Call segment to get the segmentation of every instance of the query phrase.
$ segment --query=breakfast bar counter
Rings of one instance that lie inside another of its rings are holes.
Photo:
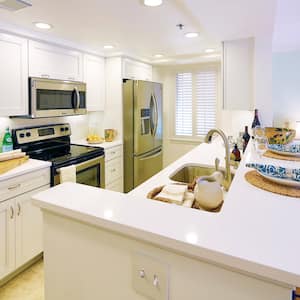
[[[249,184],[244,177],[249,168],[244,167],[247,162],[260,162],[289,167],[300,168],[300,163],[281,161],[258,157],[251,142],[248,146],[229,190],[226,194],[221,212],[214,213],[151,200],[146,198],[147,193],[154,188],[170,182],[169,176],[182,166],[188,164],[202,164],[213,165],[217,156],[223,164],[224,158],[224,148],[220,139],[208,144],[203,143],[173,163],[128,194],[123,194],[72,183],[64,183],[34,196],[34,201],[44,212],[46,295],[46,300],[73,299],[146,299],[140,294],[157,299],[218,299],[269,299],[275,300],[291,299],[291,293],[295,286],[300,286],[300,239],[296,233],[299,223],[300,199],[279,195],[259,189]],[[143,287],[135,277],[141,269],[152,276],[154,271],[162,277],[160,289],[153,289],[151,284]]]

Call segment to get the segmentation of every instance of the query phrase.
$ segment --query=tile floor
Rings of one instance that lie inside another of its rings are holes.
[[[44,261],[40,260],[30,268],[26,270],[0,288],[0,299],[3,300],[44,300],[44,281],[43,266],[43,262]]]

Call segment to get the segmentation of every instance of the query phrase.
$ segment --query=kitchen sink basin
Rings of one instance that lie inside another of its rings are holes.
[[[182,183],[192,183],[195,178],[197,177],[204,176],[208,176],[214,173],[216,170],[214,166],[195,164],[186,164],[181,167],[172,173],[169,177],[172,181],[174,181]],[[219,169],[223,174],[225,177],[225,169],[223,168],[219,168]],[[231,173],[233,180],[234,174],[235,173]]]

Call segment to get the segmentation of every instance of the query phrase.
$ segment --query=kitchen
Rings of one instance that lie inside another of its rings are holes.
[[[289,64],[283,65],[289,59],[289,53],[284,53],[284,48],[297,49],[296,41],[287,40],[284,30],[292,30],[293,26],[282,28],[279,24],[288,18],[287,5],[273,1],[249,3],[234,13],[234,1],[219,3],[218,9],[204,1],[168,1],[157,7],[147,7],[140,0],[125,4],[122,0],[111,4],[91,2],[91,6],[76,1],[75,18],[64,23],[68,4],[53,1],[45,6],[32,0],[32,6],[13,12],[1,9],[1,40],[6,47],[0,57],[3,73],[1,88],[4,96],[1,101],[1,131],[7,126],[21,130],[25,127],[44,126],[48,128],[50,124],[69,124],[71,130],[70,143],[87,145],[86,137],[90,134],[104,137],[104,129],[115,129],[117,134],[113,142],[108,142],[97,145],[104,148],[105,158],[105,185],[108,190],[122,192],[125,179],[123,159],[123,78],[160,82],[163,88],[163,168],[173,165],[180,157],[196,147],[202,141],[193,134],[184,137],[176,132],[175,119],[176,75],[196,71],[210,72],[217,82],[216,125],[236,140],[246,124],[251,127],[254,108],[258,108],[260,119],[264,126],[283,126],[288,120],[290,128],[296,128],[297,114],[297,89],[289,84],[296,78]],[[87,114],[74,116],[35,119],[13,118],[7,116],[28,115],[28,77],[87,82]],[[12,207],[7,201],[1,202],[5,217],[17,223],[8,227],[4,224],[1,229],[3,246],[8,234],[14,232],[17,238],[1,251],[4,270],[1,274],[12,274],[14,270],[25,267],[32,253],[40,253],[43,248],[41,241],[35,241],[30,237],[32,228],[41,228],[41,218],[38,206],[34,212],[36,219],[26,229],[17,218],[10,218],[11,214],[21,215],[17,191],[7,194],[2,199],[14,199]],[[28,179],[34,186],[25,187],[24,192],[32,193],[29,198],[49,186],[50,180],[48,172],[49,163],[45,161],[38,166],[35,161],[31,161],[9,172],[6,178],[13,181],[7,184],[1,179],[2,189],[20,184],[27,165],[31,164],[32,173]],[[158,213],[155,207],[177,214],[176,208],[155,204],[144,204],[142,200],[151,189],[164,183],[166,178],[160,177],[160,181],[150,181],[133,192],[132,198],[141,197],[140,209],[147,210],[153,216]],[[266,269],[261,272],[250,268],[249,272],[267,280],[283,282],[289,287],[298,285],[298,277],[288,280],[270,275],[271,271]],[[32,23],[43,19],[53,26],[47,34],[42,29],[34,30]],[[232,189],[226,199],[233,199],[242,178],[237,175],[234,179]],[[159,47],[153,46],[152,41],[160,30],[165,34]],[[112,205],[123,207],[116,199],[118,194],[108,192],[102,195],[112,199]],[[293,87],[294,96],[283,100],[280,92]],[[273,77],[277,79],[275,87],[279,90],[272,97],[272,56],[273,60]],[[192,31],[200,32],[201,37],[188,39],[183,35]],[[135,16],[134,22],[124,24],[124,12]],[[207,157],[201,152],[206,159],[198,162],[215,165],[215,156]],[[223,150],[220,146],[222,151],[212,148],[221,160],[220,165],[224,167]],[[284,65],[289,78],[284,81],[279,75]],[[201,258],[224,266],[224,260],[208,259],[205,255]],[[272,55],[272,38],[277,41],[276,46],[279,53]],[[124,38],[125,29],[135,32],[137,37],[133,40],[134,34]],[[85,18],[81,29],[72,22]],[[30,238],[30,245],[19,237],[22,233]],[[97,18],[96,7],[104,19],[95,24]],[[115,33],[114,37],[109,36],[109,30],[104,34],[104,25]],[[171,168],[162,172],[174,172],[180,161]],[[231,206],[229,202],[222,209],[221,213],[228,211]],[[139,211],[128,204],[128,209],[122,208],[127,215],[130,209]],[[100,276],[91,267],[91,282],[93,276]],[[199,258],[195,247],[189,253]],[[274,22],[276,6],[283,15],[278,14]],[[154,17],[156,21],[151,31],[149,25]],[[226,55],[222,58],[222,47],[223,40]],[[48,270],[57,265],[62,257],[56,257],[57,261]],[[242,174],[245,168],[239,168],[236,174]],[[113,218],[112,211],[107,211],[106,216]],[[53,278],[48,278],[48,287],[53,283]],[[143,117],[147,125],[148,110]],[[120,11],[116,13],[114,5],[119,5]],[[297,203],[290,206],[297,212]],[[149,237],[148,242],[155,241],[156,237]],[[140,218],[146,218],[143,212],[139,212]],[[159,233],[157,228],[152,227],[153,232]],[[64,268],[71,267],[66,261]],[[296,249],[300,243],[295,239]],[[49,262],[54,257],[49,253]],[[106,294],[106,298],[117,299]],[[273,23],[276,29],[273,37]],[[214,140],[210,146],[216,147]],[[140,224],[130,224],[137,228]],[[224,87],[224,100],[221,95]],[[81,33],[79,39],[76,30]],[[194,299],[191,292],[189,299]],[[105,199],[102,205],[108,204]],[[10,58],[15,54],[15,60]]]

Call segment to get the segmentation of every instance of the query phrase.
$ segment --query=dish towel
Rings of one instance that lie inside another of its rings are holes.
[[[60,178],[60,183],[68,182],[72,182],[76,183],[76,169],[75,165],[71,165],[71,166],[64,167],[60,169],[60,174],[59,172]]]
[[[187,191],[187,187],[186,185],[182,185],[170,184],[165,186],[164,186],[162,190],[155,198],[157,200],[176,204],[180,205],[183,203],[185,192]]]
[[[184,196],[184,200],[182,206],[190,208],[192,207],[195,199],[194,198],[194,194],[195,193],[191,192],[186,191]]]

